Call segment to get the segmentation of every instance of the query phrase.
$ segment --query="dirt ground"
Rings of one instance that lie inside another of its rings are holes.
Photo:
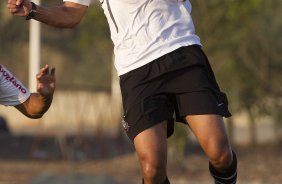
[[[122,138],[114,139],[94,138],[96,139],[64,139],[63,141],[59,139],[42,137],[23,137],[0,137],[0,143],[1,147],[0,154],[0,184],[85,184],[133,184],[140,183],[140,173],[137,158],[131,144]],[[238,184],[282,184],[282,145],[273,145],[269,144],[255,147],[243,146],[235,146],[239,161],[238,166]],[[173,154],[169,154],[168,175],[172,183],[177,184],[204,184],[213,183],[208,171],[207,160],[202,151],[196,144],[188,144],[183,159]]]

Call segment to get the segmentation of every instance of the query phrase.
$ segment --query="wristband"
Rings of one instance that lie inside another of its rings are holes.
[[[28,15],[26,16],[26,20],[29,20],[34,18],[36,14],[37,10],[36,12],[37,7],[35,3],[31,2],[31,4],[32,6],[30,11]]]

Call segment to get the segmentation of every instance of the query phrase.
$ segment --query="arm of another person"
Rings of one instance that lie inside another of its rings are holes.
[[[49,108],[52,102],[53,96],[53,94],[55,90],[56,85],[55,72],[55,67],[50,70],[48,65],[46,65],[46,66],[42,68],[38,74],[36,75],[37,83],[37,91],[36,93],[32,93],[28,99],[24,102],[20,104],[15,106],[15,108],[16,108],[25,115],[30,118],[36,119],[41,118],[44,114]]]
[[[35,15],[33,19],[54,27],[61,28],[72,28],[78,25],[82,19],[85,14],[88,7],[88,6],[83,5],[76,3],[65,1],[64,3],[58,6],[50,7],[45,7],[37,5],[36,6],[36,11]],[[32,9],[32,5],[30,0],[8,0],[7,7],[12,14],[17,16],[26,17]]]

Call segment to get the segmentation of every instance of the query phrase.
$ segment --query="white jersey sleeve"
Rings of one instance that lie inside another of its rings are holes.
[[[77,3],[82,5],[89,6],[91,2],[91,0],[63,0],[65,3],[67,1]]]
[[[28,99],[31,94],[30,93],[25,86],[12,75],[4,66],[0,64],[0,104],[3,105],[10,106],[14,106],[20,104],[24,102]]]

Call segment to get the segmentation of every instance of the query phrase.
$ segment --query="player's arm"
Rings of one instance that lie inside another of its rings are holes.
[[[48,65],[44,66],[36,76],[37,80],[37,91],[36,93],[32,93],[28,99],[24,102],[14,107],[16,108],[25,115],[30,118],[37,119],[37,118],[41,118],[44,114],[49,108],[52,102],[53,96],[53,92],[54,94],[56,84],[55,73],[55,68],[52,68],[49,72],[49,67]]]
[[[55,27],[62,28],[72,28],[78,25],[82,19],[88,7],[80,4],[67,1],[64,2],[64,3],[58,6],[50,7],[45,7],[37,5],[35,5],[35,11],[33,19],[37,20],[41,22]],[[32,4],[30,0],[8,0],[7,7],[12,14],[17,16],[26,17],[28,16],[32,9]]]

